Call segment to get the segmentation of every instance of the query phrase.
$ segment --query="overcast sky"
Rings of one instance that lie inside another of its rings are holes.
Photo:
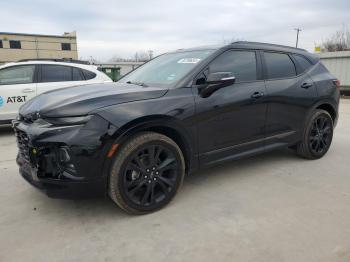
[[[274,43],[295,46],[296,32],[294,28],[301,27],[299,46],[312,51],[315,43],[319,43],[345,24],[350,23],[350,0],[326,0],[322,1],[310,0],[264,0],[258,1],[246,0],[175,0],[171,1],[161,0],[61,0],[57,1],[43,0],[2,0],[0,14],[0,32],[13,32],[47,34],[62,34],[73,30],[77,30],[79,57],[86,58],[90,56],[104,61],[114,56],[129,58],[133,56],[135,52],[143,50],[154,50],[155,55],[170,50],[208,44],[219,44],[232,39],[238,39]]]

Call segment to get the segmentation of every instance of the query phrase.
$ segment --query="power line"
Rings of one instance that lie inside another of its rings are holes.
[[[298,46],[299,36],[299,32],[302,31],[300,28],[294,28],[296,29],[293,29],[297,31],[296,42],[296,49]]]

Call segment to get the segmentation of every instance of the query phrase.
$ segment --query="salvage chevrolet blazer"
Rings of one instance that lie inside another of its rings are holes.
[[[19,149],[17,161],[21,175],[30,183],[53,197],[69,198],[79,196],[108,194],[113,201],[126,211],[135,214],[144,214],[162,208],[174,197],[181,185],[185,175],[195,170],[231,160],[285,147],[293,148],[300,156],[310,159],[320,159],[329,149],[338,116],[339,90],[339,81],[330,74],[317,57],[304,50],[284,46],[247,42],[236,42],[226,46],[194,48],[167,53],[159,56],[133,71],[114,84],[78,86],[47,92],[32,99],[22,106],[17,119],[13,123]]]

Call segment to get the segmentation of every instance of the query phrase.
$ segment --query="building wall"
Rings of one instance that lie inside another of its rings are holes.
[[[350,87],[350,51],[340,51],[336,52],[330,52],[320,53],[320,58],[322,62],[332,74],[340,80],[342,86]]]
[[[32,35],[22,34],[0,33],[0,40],[2,40],[3,48],[0,48],[0,63],[16,61],[23,59],[34,59],[51,58],[56,59],[63,58],[78,59],[77,42],[76,36],[75,32],[71,33],[67,33],[61,36]],[[9,40],[17,40],[21,42],[21,49],[11,49]],[[71,47],[71,50],[62,50],[61,43],[70,43]]]

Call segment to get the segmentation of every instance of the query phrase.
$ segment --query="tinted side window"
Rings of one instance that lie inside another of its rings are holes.
[[[41,74],[41,82],[57,82],[68,81],[72,81],[72,68],[67,66],[53,65],[42,65]]]
[[[298,73],[300,73],[304,72],[309,69],[312,65],[307,59],[302,56],[298,55],[293,55],[294,58],[297,62],[300,68],[300,69]]]
[[[1,39],[0,42],[0,48],[3,48],[3,43]]]
[[[73,74],[73,81],[83,81],[84,79],[84,78],[80,70],[80,69],[73,67],[72,66]]]
[[[18,66],[6,68],[0,70],[0,85],[18,84],[22,84],[33,83],[35,69],[35,65],[29,65],[25,66]]]
[[[237,82],[248,81],[253,81],[257,79],[257,72],[255,52],[253,51],[229,51],[222,54],[213,61],[210,65],[209,69],[210,73],[221,72],[232,72],[235,77]]]
[[[86,80],[88,80],[92,79],[96,77],[96,74],[90,71],[83,69],[82,70],[82,71]]]
[[[265,59],[268,79],[281,78],[292,77],[296,75],[296,72],[294,64],[288,55],[279,53],[265,52],[264,51],[264,55]]]

